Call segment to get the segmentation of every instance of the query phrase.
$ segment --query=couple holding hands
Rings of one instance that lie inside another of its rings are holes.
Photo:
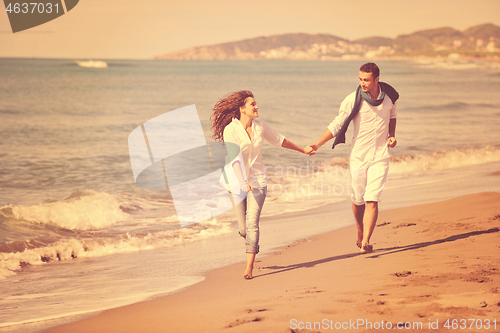
[[[348,126],[352,121],[354,130],[350,160],[350,167],[352,190],[352,206],[357,228],[356,244],[362,253],[373,252],[373,247],[369,242],[378,218],[378,203],[387,178],[389,163],[389,148],[395,147],[397,143],[395,138],[397,101],[399,94],[389,85],[379,81],[380,70],[375,63],[365,63],[359,70],[359,86],[356,91],[347,96],[341,104],[339,114],[331,123],[317,142],[302,149],[276,132],[263,121],[258,120],[258,107],[251,91],[240,91],[229,95],[215,104],[211,117],[214,140],[232,144],[227,146],[230,157],[234,152],[229,151],[231,146],[238,147],[242,158],[234,160],[232,165],[245,198],[235,206],[239,229],[239,234],[246,240],[247,265],[244,275],[244,279],[251,279],[255,257],[259,250],[259,219],[267,192],[267,187],[265,166],[262,161],[262,147],[264,139],[276,146],[294,150],[313,156],[319,148],[334,137],[333,149],[337,143],[345,143],[345,134]]]

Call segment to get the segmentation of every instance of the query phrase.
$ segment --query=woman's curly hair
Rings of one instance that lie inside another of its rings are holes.
[[[234,92],[219,100],[212,109],[213,113],[210,117],[212,122],[213,138],[217,141],[223,141],[223,133],[224,129],[232,120],[234,118],[240,119],[240,107],[244,106],[248,97],[254,97],[251,91],[244,90],[242,91]]]

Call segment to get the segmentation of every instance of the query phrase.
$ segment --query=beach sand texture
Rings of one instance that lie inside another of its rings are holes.
[[[445,326],[447,319],[451,329],[452,321],[466,319],[466,332],[500,332],[500,192],[483,192],[440,202],[380,212],[377,227],[372,238],[375,252],[361,255],[355,245],[355,227],[351,226],[329,233],[309,238],[285,247],[268,256],[257,258],[254,279],[247,281],[242,278],[245,263],[241,263],[208,272],[204,281],[172,295],[106,311],[80,321],[49,329],[47,332],[241,332],[328,332],[343,327],[345,331],[367,332],[405,325],[404,332],[450,332]],[[311,211],[307,224],[322,218],[328,213],[320,209]],[[488,323],[491,329],[484,330]],[[496,318],[496,330],[493,325]]]

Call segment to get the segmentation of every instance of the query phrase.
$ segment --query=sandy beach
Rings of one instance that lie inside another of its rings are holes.
[[[258,257],[253,280],[243,280],[244,262],[208,272],[204,281],[172,295],[102,312],[86,319],[50,329],[46,332],[297,332],[324,332],[338,330],[365,332],[398,328],[408,332],[436,331],[445,332],[455,329],[468,332],[488,331],[497,333],[500,329],[500,246],[498,242],[500,229],[500,193],[484,192],[435,203],[384,211],[380,213],[372,241],[375,251],[370,254],[360,254],[355,244],[355,230],[354,226],[306,239],[280,249],[271,255]],[[312,223],[323,216],[311,210],[310,218],[304,223]]]

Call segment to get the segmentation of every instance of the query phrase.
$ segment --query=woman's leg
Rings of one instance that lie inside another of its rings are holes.
[[[242,236],[245,242],[245,248],[246,244],[247,228],[246,226],[247,200],[246,196],[240,203],[235,206],[235,211],[237,219],[239,231],[239,235]],[[244,277],[246,279],[252,278],[253,265],[255,257],[255,253],[247,253],[247,266],[245,270]]]
[[[237,219],[239,231],[240,236],[242,236],[245,240],[246,238],[246,233],[247,235],[246,226],[246,220],[247,202],[247,198],[245,197],[240,203],[235,206],[235,211]]]
[[[267,192],[267,187],[256,188],[249,192],[246,201],[246,242],[247,262],[247,266],[245,272],[245,278],[252,278],[253,267],[255,256],[259,251],[259,224],[260,216]]]

